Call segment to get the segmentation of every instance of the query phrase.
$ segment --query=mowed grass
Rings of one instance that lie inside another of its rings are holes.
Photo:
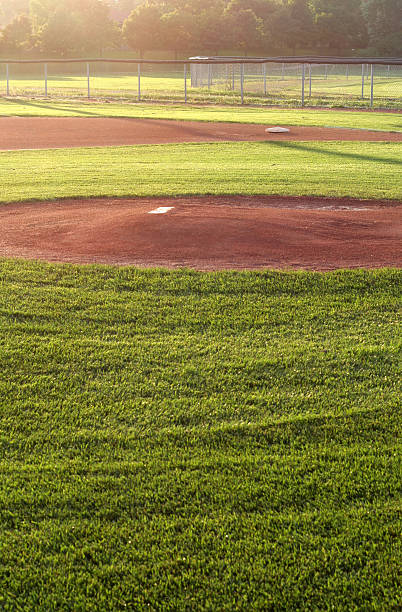
[[[251,123],[275,125],[314,126],[321,126],[353,128],[386,131],[402,131],[402,113],[395,113],[354,111],[271,108],[206,106],[199,107],[191,105],[173,105],[139,104],[66,101],[59,102],[55,101],[38,100],[6,99],[2,98],[0,102],[0,116],[48,116],[123,117],[218,122],[228,122]]]
[[[363,99],[361,76],[359,69],[358,74],[350,75],[332,73],[326,78],[313,73],[312,86],[312,97],[306,96],[306,105],[330,105],[368,107],[370,103],[370,82],[366,78]],[[259,67],[252,73],[246,69],[244,92],[246,103],[271,104],[278,102],[295,106],[301,106],[301,75],[286,74],[284,80],[280,73],[273,74],[268,64],[265,94],[263,77]],[[135,100],[138,95],[137,65],[134,64],[123,73],[105,74],[99,66],[91,65],[90,92],[92,96],[99,96]],[[149,67],[143,67],[141,77],[141,98],[151,100],[184,100],[184,79],[182,67],[172,71],[172,66],[162,74]],[[188,72],[187,85],[187,97],[189,101],[226,104],[240,103],[240,74],[236,75],[234,88],[232,91],[232,79],[229,74],[223,79],[212,78],[211,86],[207,87],[207,78],[204,78],[204,87],[191,87],[190,75]],[[86,68],[84,64],[78,74],[49,74],[47,83],[49,96],[87,96]],[[402,78],[397,74],[381,75],[377,72],[374,79],[374,97],[373,104],[377,107],[400,107],[402,92]],[[10,95],[45,95],[44,65],[37,67],[36,73],[28,75],[18,75],[11,66],[9,86]],[[4,72],[0,76],[4,94],[6,78]],[[305,83],[309,89],[308,76]]]
[[[235,272],[206,273],[86,266],[53,265],[0,259],[0,610],[238,610],[397,609],[400,603],[398,567],[400,556],[400,336],[398,328],[401,284],[400,270],[321,273]],[[0,198],[1,202],[67,197],[181,195],[187,193],[265,193],[400,198],[400,151],[398,145],[381,143],[221,143],[62,150],[4,152],[0,154]]]
[[[364,148],[360,142],[276,142],[146,145],[123,147],[0,152],[0,201],[7,202],[32,199],[47,200],[57,198],[102,196],[172,196],[186,194],[266,194],[364,197],[397,199],[401,197],[401,168],[400,145],[396,143],[364,143]]]
[[[398,565],[400,558],[400,412],[398,314],[402,275],[397,270],[335,272],[331,273],[206,273],[102,267],[77,267],[2,260],[0,264],[0,558],[0,609],[5,610],[324,610],[397,610],[399,603]]]

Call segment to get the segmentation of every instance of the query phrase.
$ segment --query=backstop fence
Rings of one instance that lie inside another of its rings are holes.
[[[308,106],[343,106],[389,108],[401,108],[402,96],[402,58],[369,58],[365,59],[347,58],[285,57],[275,58],[193,57],[186,60],[123,60],[119,59],[21,60],[0,60],[0,95],[8,97],[81,98],[79,97],[134,101],[169,101],[176,102],[283,105]]]

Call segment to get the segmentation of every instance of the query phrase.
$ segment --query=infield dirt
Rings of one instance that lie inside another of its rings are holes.
[[[327,270],[342,268],[400,266],[402,259],[402,202],[304,197],[250,196],[200,196],[200,197],[68,200],[53,202],[10,204],[0,206],[0,256],[26,258],[62,262],[178,267],[186,266],[202,270],[228,269],[293,268]],[[289,133],[269,134],[265,132],[265,125],[136,119],[85,118],[3,117],[0,121],[0,150],[22,149],[218,141],[317,140],[402,141],[402,134],[337,128],[291,127]],[[166,214],[147,214],[160,206],[170,208]]]
[[[202,270],[229,269],[259,269],[263,268],[328,270],[340,268],[371,268],[400,266],[402,259],[402,230],[401,203],[339,199],[256,196],[135,199],[130,200],[100,199],[2,205],[0,209],[0,256],[63,262],[148,266],[189,267]],[[173,208],[165,214],[148,214],[160,206]]]
[[[297,141],[373,141],[402,142],[402,133],[373,131],[356,129],[289,126],[291,132],[280,134],[265,133],[266,125],[231,123],[194,122],[166,120],[123,118],[42,117],[0,117],[0,150],[83,147],[100,146],[118,146],[140,144],[156,144],[189,142],[286,140]]]

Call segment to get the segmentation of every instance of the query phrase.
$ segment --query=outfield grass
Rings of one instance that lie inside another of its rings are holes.
[[[306,104],[314,106],[318,104],[366,107],[370,106],[370,82],[366,79],[364,96],[361,100],[362,81],[360,74],[341,75],[332,73],[328,76],[313,74],[312,83],[312,97],[308,96],[309,83],[307,78]],[[264,94],[264,83],[260,66],[252,73],[246,72],[244,86],[245,103],[254,101],[263,104],[271,104],[277,101],[294,106],[301,104],[301,75],[294,73],[285,75],[283,80],[278,72],[273,74],[268,65],[266,81],[266,94]],[[133,64],[122,73],[105,74],[101,66],[91,65],[90,90],[92,95],[117,99],[123,97],[134,100],[138,94],[137,64]],[[172,66],[163,73],[157,72],[151,67],[143,67],[141,78],[141,97],[152,100],[182,100],[184,96],[184,80],[182,67],[172,71]],[[240,75],[236,74],[234,91],[232,88],[232,80],[228,73],[227,78],[213,79],[210,87],[190,87],[190,77],[187,83],[187,96],[190,101],[197,102],[240,103]],[[53,96],[87,96],[86,68],[84,63],[77,74],[48,74],[48,93]],[[389,76],[376,74],[374,80],[374,97],[373,104],[377,107],[400,107],[402,94],[402,78],[396,73]],[[11,69],[9,85],[11,95],[43,95],[45,87],[43,65],[39,65],[34,75],[20,75]],[[4,88],[5,74],[1,79]]]
[[[179,120],[254,123],[286,125],[323,126],[353,128],[388,131],[402,131],[402,114],[398,113],[328,110],[311,110],[303,109],[232,107],[212,106],[172,105],[138,104],[65,101],[61,102],[41,100],[0,99],[0,116],[47,116],[124,117]]]
[[[0,609],[5,610],[303,610],[397,610],[398,602],[400,451],[399,443],[399,346],[397,329],[401,274],[395,270],[319,273],[208,273],[51,265],[0,261],[0,530]]]
[[[90,78],[91,91],[116,94],[121,93],[136,95],[138,87],[137,65],[133,64],[131,70],[123,74],[117,74],[97,75],[92,72],[97,69],[93,67]],[[313,75],[312,84],[312,89],[315,94],[319,94],[338,96],[348,95],[357,98],[361,98],[362,83],[361,74],[352,76],[348,79],[343,75],[329,75],[326,80],[323,75],[317,76]],[[183,73],[181,69],[165,74],[148,74],[143,68],[141,78],[141,90],[145,93],[179,93],[183,96],[184,84]],[[86,67],[81,74],[69,75],[57,74],[48,76],[48,91],[58,93],[64,90],[74,91],[81,90],[86,94],[87,88]],[[301,76],[288,75],[282,80],[279,75],[269,75],[269,67],[266,79],[267,87],[267,92],[281,92],[284,97],[292,96],[300,99],[301,91]],[[374,83],[374,90],[377,95],[386,98],[397,98],[402,96],[402,79],[395,75],[388,77],[376,77]],[[14,92],[44,91],[44,76],[41,65],[37,77],[25,76],[10,76],[10,86]],[[236,91],[230,89],[231,82],[230,77],[226,82],[213,83],[209,91],[207,86],[187,89],[189,95],[196,95],[201,92],[207,95],[221,88],[223,94],[230,96],[239,95],[240,85],[239,81],[240,77],[236,75]],[[246,75],[244,86],[245,90],[261,94],[263,93],[263,75]],[[370,97],[370,83],[367,79],[365,83],[366,98]],[[190,79],[188,76],[188,87]]]
[[[397,199],[401,197],[400,166],[400,146],[396,143],[364,143],[364,149],[360,142],[331,142],[327,143],[307,142],[233,142],[235,143],[147,145],[123,147],[0,152],[0,201],[6,202],[34,199],[44,200],[56,198],[106,196],[171,196],[187,194],[267,194],[365,197]]]

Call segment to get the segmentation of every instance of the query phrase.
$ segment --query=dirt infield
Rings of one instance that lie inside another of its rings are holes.
[[[26,258],[62,262],[89,263],[93,262],[124,265],[180,267],[185,266],[203,270],[228,269],[259,269],[263,268],[328,270],[342,268],[400,266],[402,259],[402,203],[338,199],[259,196],[253,197],[221,197],[165,198],[122,200],[100,199],[2,205],[0,209],[0,256]],[[161,207],[172,208],[163,214],[148,214]]]
[[[0,150],[82,147],[99,146],[111,146],[192,142],[285,140],[304,141],[377,141],[402,142],[402,133],[355,130],[344,128],[290,127],[290,132],[283,134],[270,134],[265,132],[266,125],[177,121],[168,120],[122,118],[43,117],[0,117]]]

